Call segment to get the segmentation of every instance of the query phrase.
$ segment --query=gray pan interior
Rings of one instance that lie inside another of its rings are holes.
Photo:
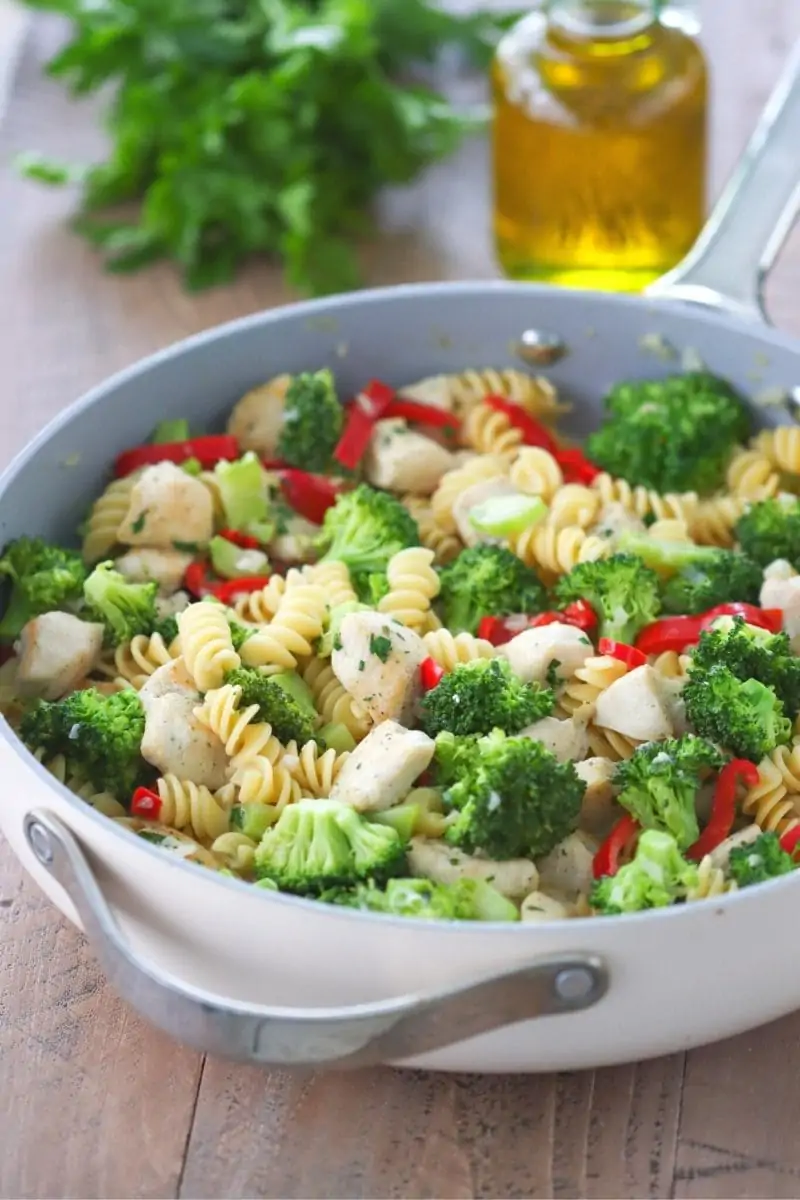
[[[598,422],[602,394],[619,378],[661,375],[678,368],[641,344],[660,333],[679,350],[692,349],[710,369],[727,377],[749,394],[771,386],[789,390],[800,383],[800,349],[797,343],[775,331],[672,302],[554,291],[536,286],[505,284],[434,284],[366,292],[253,316],[188,340],[120,374],[98,388],[52,423],[19,457],[0,483],[0,542],[25,532],[72,540],[90,502],[110,476],[110,465],[117,452],[148,437],[158,419],[188,415],[195,428],[220,429],[234,403],[246,390],[277,373],[331,366],[342,395],[351,394],[375,375],[396,386],[427,375],[479,366],[524,366],[514,355],[522,332],[533,327],[562,336],[569,354],[546,373],[575,407],[566,427],[583,434]],[[786,408],[761,410],[764,422],[787,420]]]

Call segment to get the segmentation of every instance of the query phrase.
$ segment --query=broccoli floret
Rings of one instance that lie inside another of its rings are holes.
[[[333,506],[326,512],[318,546],[324,553],[320,561],[341,561],[347,564],[359,595],[366,601],[369,595],[369,576],[385,574],[389,560],[399,551],[419,544],[419,533],[416,523],[402,503],[387,493],[378,491],[364,483],[353,490],[340,495]]]
[[[91,617],[105,626],[107,643],[117,645],[140,634],[150,634],[157,621],[156,599],[158,588],[156,582],[142,583],[132,582],[115,569],[113,562],[99,563],[84,582],[84,597]]]
[[[719,604],[737,601],[757,604],[762,580],[761,567],[745,554],[716,547],[700,546],[692,542],[654,538],[647,534],[625,531],[617,541],[618,550],[637,556],[667,581],[662,584],[662,606],[666,612],[685,614],[702,613]]]
[[[382,889],[372,884],[361,885],[351,890],[338,890],[320,897],[326,902],[367,911],[380,912],[396,916],[433,920],[499,921],[519,921],[519,912],[516,906],[484,880],[462,879],[451,885],[438,884],[428,880],[413,878],[394,878]]]
[[[722,617],[710,629],[703,632],[692,656],[692,669],[697,672],[718,664],[724,665],[741,680],[755,679],[773,689],[784,706],[787,716],[793,720],[800,712],[800,659],[793,655],[789,638],[785,633],[771,634],[767,631],[747,623],[741,618]]]
[[[177,618],[174,614],[158,620],[153,627],[152,634],[159,634],[168,647],[177,637],[179,632]]]
[[[271,515],[268,494],[268,478],[257,456],[252,452],[248,452],[235,462],[223,461],[216,465],[214,473],[218,486],[227,527],[253,536],[263,543],[267,542],[275,535],[275,522]]]
[[[473,753],[468,749],[456,765],[457,779],[444,794],[445,803],[458,812],[445,835],[448,841],[470,853],[480,850],[495,860],[546,855],[576,826],[584,789],[572,763],[562,763],[540,743],[524,737],[507,737],[497,730],[478,740]]]
[[[128,801],[135,788],[153,775],[139,753],[145,725],[145,714],[139,697],[132,689],[105,696],[93,688],[72,693],[58,702],[39,701],[22,717],[20,736],[31,749],[43,748],[47,754],[65,754],[87,780],[97,789],[111,792],[122,802]]]
[[[600,429],[587,439],[587,451],[591,459],[613,475],[662,492],[696,491],[704,495],[723,485],[725,470],[735,445],[748,436],[751,422],[747,408],[729,384],[705,371],[672,376],[659,380],[640,380],[618,384],[604,400],[610,416]]]
[[[754,842],[736,847],[730,851],[728,872],[731,878],[742,888],[765,881],[793,871],[796,865],[791,855],[782,848],[778,835],[772,832],[764,832]]]
[[[598,615],[600,636],[631,644],[640,630],[656,619],[660,611],[659,579],[638,557],[626,554],[617,554],[603,560],[580,563],[558,581],[554,592],[561,607],[582,599],[589,603]]]
[[[507,733],[515,733],[552,712],[555,701],[553,692],[534,683],[523,683],[512,671],[507,659],[493,658],[458,665],[424,696],[421,704],[423,729],[432,737],[445,730],[458,735],[487,734],[497,727]]]
[[[688,890],[696,886],[698,881],[697,867],[684,859],[674,838],[668,833],[656,830],[645,830],[639,838],[634,859],[620,868],[616,875],[603,877],[596,882],[590,894],[590,902],[596,911],[607,915],[629,913],[652,908],[667,906],[680,899],[685,899]]]
[[[230,630],[233,648],[238,653],[245,641],[254,634],[255,629],[247,627],[241,624],[234,618],[229,615],[227,617]]]
[[[721,745],[736,755],[757,762],[779,745],[789,741],[793,723],[786,717],[783,705],[772,689],[754,679],[741,680],[724,665],[716,665],[706,669],[696,669],[693,664],[683,696],[689,721],[697,733]]]
[[[617,799],[644,828],[666,831],[673,835],[681,851],[693,844],[699,836],[699,827],[695,807],[696,794],[704,774],[723,765],[723,755],[710,742],[695,736],[687,735],[681,738],[647,743],[637,748],[631,758],[618,764],[613,781],[620,789]]]
[[[164,419],[156,426],[151,439],[154,444],[163,444],[187,441],[190,437],[190,426],[188,420],[184,418]]]
[[[448,731],[438,733],[436,738],[435,759],[436,778],[439,785],[444,787],[454,783],[464,775],[478,756],[478,736],[460,736]]]
[[[12,581],[11,594],[0,625],[0,640],[14,640],[29,620],[42,613],[59,609],[80,598],[87,571],[79,554],[49,543],[39,538],[21,537],[9,543],[0,558],[0,575],[5,575]]]
[[[783,496],[752,504],[735,525],[735,535],[742,550],[763,567],[778,559],[788,560],[796,569],[800,569],[800,498]]]
[[[538,576],[507,548],[491,544],[483,543],[461,552],[457,558],[440,571],[441,589],[439,599],[444,622],[453,633],[464,631],[475,633],[482,616],[505,616],[514,613],[538,614],[546,608],[546,592]]]
[[[313,472],[324,472],[330,467],[333,454],[344,428],[344,411],[337,398],[333,376],[330,370],[324,369],[314,373],[302,373],[294,377],[287,391],[284,405],[282,429],[277,448],[278,454],[286,463]]]
[[[258,705],[257,719],[270,724],[276,737],[285,744],[293,740],[302,745],[313,737],[317,714],[313,704],[304,703],[298,695],[294,695],[287,684],[285,675],[265,676],[256,669],[242,667],[229,672],[226,677],[226,683],[242,688],[240,708]]]
[[[231,829],[240,831],[255,841],[260,841],[266,831],[275,823],[277,816],[275,806],[263,803],[251,802],[245,805],[237,803],[233,805],[230,814],[230,825]]]
[[[281,890],[303,894],[317,894],[335,886],[350,886],[371,878],[381,882],[401,869],[404,859],[404,846],[396,830],[388,826],[363,820],[348,804],[326,799],[304,799],[286,807],[275,825],[266,832],[256,851],[255,864],[257,878],[272,878]]]

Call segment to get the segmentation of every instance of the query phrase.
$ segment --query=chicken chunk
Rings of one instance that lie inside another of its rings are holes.
[[[293,377],[288,374],[282,374],[246,393],[235,406],[228,421],[227,432],[238,439],[242,450],[252,450],[267,458],[274,458],[282,428],[285,398]]]
[[[559,900],[536,889],[524,898],[520,911],[521,921],[531,923],[567,919],[571,915],[566,905]]]
[[[526,736],[542,744],[555,755],[558,760],[563,763],[583,759],[588,752],[589,746],[587,727],[585,722],[570,718],[564,720],[549,716],[523,729],[518,736]]]
[[[417,494],[428,495],[434,491],[443,475],[454,466],[451,453],[435,441],[409,428],[403,419],[386,419],[377,422],[364,460],[367,481],[376,487],[400,493],[412,491]]]
[[[602,839],[608,834],[620,815],[620,810],[615,800],[616,790],[613,781],[616,767],[615,763],[604,757],[592,757],[576,764],[576,772],[584,784],[585,790],[579,820],[579,827],[589,834]]]
[[[209,489],[198,479],[191,476],[173,463],[163,462],[147,468],[137,480],[132,489],[128,511],[117,532],[117,540],[125,544],[154,548],[173,549],[175,541],[203,545],[209,541],[213,532],[213,501]]]
[[[453,407],[451,398],[452,384],[452,377],[445,375],[436,375],[438,376],[427,377],[399,390],[399,395],[405,398],[434,407],[448,411]]]
[[[411,874],[416,877],[426,878],[445,885],[453,884],[464,878],[480,879],[490,883],[499,892],[512,900],[522,898],[538,886],[538,872],[534,863],[526,859],[511,859],[501,862],[470,855],[439,840],[431,840],[420,837],[413,837],[409,845],[408,862]]]
[[[348,614],[341,623],[339,633],[339,646],[332,651],[331,666],[339,681],[355,699],[361,702],[373,720],[379,722],[392,718],[406,724],[412,714],[414,704],[420,692],[419,668],[428,653],[419,634],[376,612],[365,611]]]
[[[592,533],[615,541],[623,532],[642,533],[647,531],[643,521],[619,503],[612,502],[603,506],[592,529]]]
[[[189,779],[212,790],[219,788],[226,782],[228,759],[223,743],[212,731],[198,721],[194,714],[197,698],[178,691],[171,691],[149,701],[145,708],[146,718],[141,750],[143,758],[163,774],[171,773],[181,779]]]
[[[502,652],[508,660],[514,673],[525,682],[545,683],[551,663],[557,662],[556,672],[559,678],[569,679],[594,652],[591,642],[582,631],[571,625],[559,622],[526,630],[515,637],[502,648]]]
[[[600,694],[596,702],[595,719],[598,725],[612,730],[634,739],[643,741],[660,740],[673,736],[674,728],[661,692],[659,676],[651,666],[646,665],[636,669],[621,677]]]
[[[756,823],[747,826],[726,838],[710,852],[711,863],[716,868],[728,869],[732,850],[751,844],[756,841],[763,831]]]
[[[783,628],[790,640],[792,649],[795,654],[800,653],[800,575],[796,574],[790,564],[782,560],[776,560],[765,569],[764,580],[760,594],[760,605],[764,608],[777,608],[783,612]]]
[[[57,700],[71,690],[95,666],[102,647],[104,632],[103,625],[83,621],[69,613],[53,611],[43,614],[29,621],[22,629],[17,645],[19,660],[15,684],[21,696]]]
[[[289,564],[306,563],[311,562],[316,558],[318,553],[315,548],[315,540],[319,534],[321,527],[296,514],[287,519],[285,528],[270,543],[268,548],[270,556]]]
[[[182,657],[178,657],[156,669],[139,691],[139,695],[146,712],[153,703],[170,694],[177,694],[191,699],[193,706],[200,703],[200,695]]]
[[[435,742],[422,732],[409,730],[393,721],[385,721],[373,729],[350,755],[331,789],[331,798],[346,803],[360,812],[381,811],[399,802],[410,790],[415,780],[430,764],[435,748]]]
[[[539,874],[540,885],[544,890],[562,892],[574,898],[583,893],[588,893],[593,883],[593,861],[597,848],[597,842],[579,832],[573,832],[564,839],[546,856],[537,860],[536,864]]]
[[[473,546],[483,542],[497,540],[475,528],[469,518],[471,509],[487,500],[497,497],[519,495],[518,489],[513,486],[505,476],[496,476],[489,479],[479,481],[462,491],[456,498],[452,507],[452,511],[459,535],[466,546]]]
[[[135,582],[157,582],[161,596],[170,596],[180,588],[186,569],[192,561],[192,554],[171,549],[154,549],[146,546],[130,551],[116,560],[116,568],[125,577]]]

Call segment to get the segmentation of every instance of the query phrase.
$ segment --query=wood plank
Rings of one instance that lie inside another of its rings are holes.
[[[90,954],[81,935],[63,920],[30,882],[4,843],[0,850],[0,1078],[0,1197],[164,1197],[176,1194],[200,1075],[201,1056],[174,1044],[144,1025],[109,989]]]
[[[682,1068],[680,1055],[650,1063],[590,1073],[536,1077],[469,1077],[377,1070],[350,1075],[296,1076],[238,1068],[211,1059],[206,1063],[180,1195],[188,1197],[330,1197],[506,1197],[656,1197],[668,1194],[673,1172]]]

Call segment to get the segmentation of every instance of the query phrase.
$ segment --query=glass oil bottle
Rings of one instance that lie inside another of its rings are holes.
[[[522,20],[501,40],[492,69],[494,101],[493,157],[495,241],[499,261],[507,276],[578,287],[636,292],[676,264],[691,247],[703,223],[706,176],[707,71],[702,49],[684,27],[659,21],[659,0],[551,0]]]

